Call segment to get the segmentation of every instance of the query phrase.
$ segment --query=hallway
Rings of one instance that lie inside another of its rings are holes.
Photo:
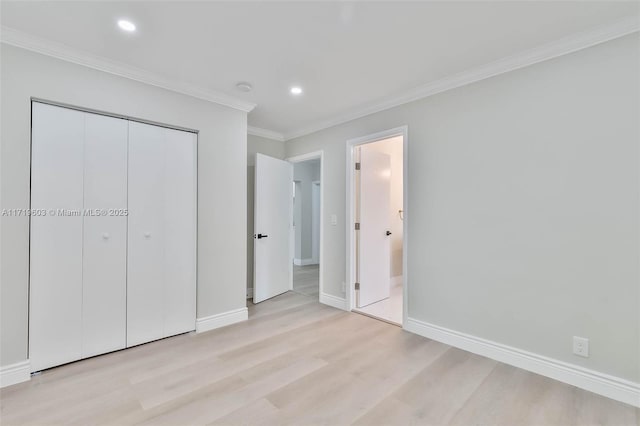
[[[319,296],[319,264],[314,265],[309,265],[303,266],[293,265],[293,291],[303,295],[312,297],[318,300]]]

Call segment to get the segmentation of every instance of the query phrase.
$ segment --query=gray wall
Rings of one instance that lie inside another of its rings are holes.
[[[408,192],[408,254],[409,317],[631,380],[640,382],[639,207],[639,37],[634,34],[369,116],[287,142],[288,157],[324,149],[326,165],[323,269],[325,292],[342,297],[341,284],[345,278],[345,140],[404,125],[409,128]],[[590,338],[591,358],[572,356],[571,338],[575,335]],[[330,226],[329,215],[338,214],[338,226]]]
[[[77,65],[2,44],[1,49],[1,128],[1,208],[29,208],[30,130],[30,97],[37,97],[199,130],[198,149],[198,286],[197,316],[203,317],[245,307],[246,257],[246,141],[247,130],[246,113]],[[28,305],[28,218],[2,217],[2,230],[0,270],[1,321],[0,330],[0,365],[7,365],[27,359]]]
[[[246,289],[253,288],[253,270],[254,254],[253,247],[254,242],[253,238],[254,230],[254,197],[255,175],[255,154],[259,153],[284,160],[285,154],[285,147],[284,142],[269,139],[257,136],[249,135],[247,137],[247,231],[246,237],[247,247],[247,257],[246,268],[247,272],[246,283]]]
[[[296,217],[295,259],[307,260],[312,258],[313,249],[312,244],[312,182],[320,180],[320,160],[310,160],[293,164],[294,175],[294,181],[299,182],[298,190],[296,194],[296,207],[299,207],[299,217]]]

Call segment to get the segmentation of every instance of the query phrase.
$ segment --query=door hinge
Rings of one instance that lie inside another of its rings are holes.
[[[361,168],[361,164],[360,162],[356,162],[355,165],[355,170],[360,170]]]
[[[356,222],[355,225],[355,230],[360,230],[360,223]]]
[[[355,284],[355,290],[360,290],[360,284],[361,283],[357,282]]]

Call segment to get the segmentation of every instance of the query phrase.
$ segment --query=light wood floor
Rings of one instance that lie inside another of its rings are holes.
[[[319,296],[319,265],[307,265],[303,266],[293,265],[293,291],[305,295],[312,297],[318,300]]]
[[[310,297],[291,292],[257,305],[250,305],[250,321],[206,333],[183,335],[48,370],[30,381],[3,389],[1,393],[1,425],[44,424],[87,425],[112,424],[185,425],[189,424],[324,425],[356,424],[361,425],[639,425],[640,410],[567,385],[408,333],[396,326],[322,305]]]

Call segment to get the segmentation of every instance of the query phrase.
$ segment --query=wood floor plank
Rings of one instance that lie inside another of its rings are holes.
[[[292,330],[288,330],[268,338],[257,336],[257,339],[247,340],[247,344],[241,346],[243,353],[235,356],[214,356],[214,350],[210,357],[204,359],[200,362],[188,365],[154,376],[149,377],[144,381],[136,383],[134,387],[144,409],[160,405],[175,398],[195,391],[221,379],[238,373],[272,358],[290,353],[296,346],[291,343],[287,344],[282,344],[283,337],[293,340],[296,336],[288,333]],[[342,312],[329,308],[322,308],[315,316],[311,313],[305,317],[304,321],[299,318],[290,318],[301,325],[292,324],[293,329],[300,333],[308,321],[320,322],[324,319],[344,315]],[[298,340],[297,345],[304,345],[308,340],[309,336],[313,342],[314,335],[302,332],[303,338]],[[239,351],[237,347],[231,345],[232,352]],[[216,352],[228,353],[221,347]],[[275,339],[272,343],[270,339]]]
[[[280,425],[285,424],[279,414],[279,410],[265,398],[261,398],[226,415],[209,424],[210,425],[232,425],[257,426]]]
[[[391,403],[391,406],[401,406],[403,410],[408,412],[409,417],[420,424],[431,425],[440,425],[447,424],[459,409],[463,407],[467,400],[482,383],[495,367],[497,362],[451,347],[445,354],[416,374],[394,393],[389,398],[402,404]],[[364,417],[358,420],[360,424],[372,423],[388,409],[388,403],[384,403],[373,409]]]
[[[152,417],[139,424],[146,425],[172,425],[181,424],[187,417],[190,425],[205,425],[236,410],[237,409],[261,398],[270,392],[306,376],[310,373],[323,367],[326,363],[319,359],[310,358],[298,360],[279,369],[264,370],[260,377],[238,388],[219,395],[206,393],[202,396],[198,395],[190,402],[176,409],[169,410],[160,415]]]
[[[574,401],[575,418],[574,425],[626,425],[631,424],[635,421],[636,425],[640,424],[640,409],[588,392],[582,390],[571,386],[565,385],[570,391]],[[551,420],[550,418],[546,424],[550,424]]]
[[[452,420],[449,424],[456,425],[468,425],[470,421],[494,425],[527,424],[527,420],[533,411],[537,409],[537,402],[541,400],[546,389],[544,377],[532,374],[520,369],[503,364],[499,364],[491,373]]]
[[[292,425],[297,421],[301,421],[306,424],[350,424],[377,405],[382,400],[412,377],[425,366],[433,362],[441,356],[448,350],[448,346],[432,341],[426,341],[422,341],[412,347],[408,346],[392,345],[370,348],[358,357],[359,361],[352,367],[342,372],[348,379],[343,385],[335,388],[322,397],[317,399],[313,405],[309,407],[281,410],[281,417],[286,417]],[[343,363],[338,362],[334,367],[340,370]]]

